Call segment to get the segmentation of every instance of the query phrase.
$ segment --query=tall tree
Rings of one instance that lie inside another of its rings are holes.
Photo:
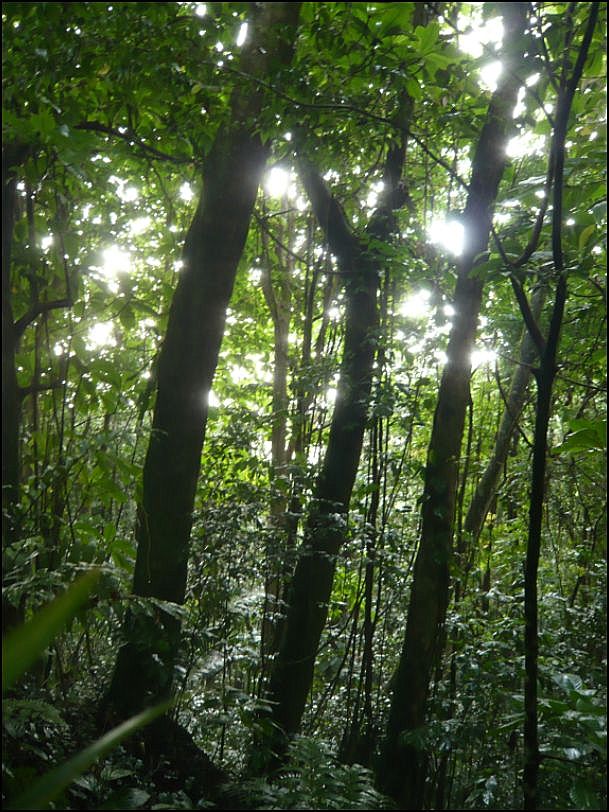
[[[529,508],[529,521],[525,567],[524,604],[525,627],[524,746],[523,797],[525,810],[536,810],[539,803],[538,776],[541,759],[538,734],[538,587],[537,582],[540,557],[546,482],[547,444],[548,429],[551,413],[554,382],[558,369],[557,365],[560,337],[568,293],[567,280],[568,272],[562,243],[564,178],[565,172],[566,139],[573,100],[584,70],[599,13],[600,2],[592,2],[590,8],[587,24],[572,72],[568,72],[572,32],[568,30],[565,39],[565,58],[561,74],[551,151],[552,174],[554,178],[551,239],[555,292],[547,338],[543,340],[541,332],[522,293],[518,298],[525,322],[535,343],[540,363],[534,370],[537,386],[537,391]]]
[[[219,130],[205,162],[201,197],[183,248],[184,265],[172,303],[166,334],[158,362],[157,393],[152,430],[144,467],[142,496],[139,504],[136,534],[138,548],[133,585],[135,595],[181,604],[185,595],[192,514],[208,411],[208,398],[223,336],[226,313],[268,150],[255,124],[266,97],[262,83],[271,80],[292,58],[300,3],[252,4],[252,33],[239,64],[244,82],[235,88],[230,104],[230,119]],[[130,714],[170,691],[179,636],[180,620],[163,610],[155,618],[130,613],[126,623],[127,642],[120,650],[107,699],[120,716]]]
[[[343,209],[327,188],[317,169],[301,148],[298,159],[299,173],[317,219],[332,252],[336,256],[345,284],[346,304],[344,345],[337,396],[322,469],[316,484],[308,513],[300,555],[290,585],[286,618],[278,651],[270,675],[268,692],[272,724],[280,735],[271,737],[270,745],[282,753],[287,738],[298,732],[313,679],[314,667],[320,639],[327,617],[338,553],[345,538],[346,521],[367,422],[378,328],[377,297],[380,275],[384,262],[378,243],[386,243],[395,229],[395,211],[404,205],[406,198],[401,181],[406,151],[406,133],[414,105],[408,93],[403,92],[394,124],[400,134],[391,141],[384,164],[383,189],[378,206],[363,236],[358,236],[348,223]],[[422,13],[415,9],[415,18]]]
[[[517,70],[526,46],[523,37],[526,25],[527,5],[523,3],[505,3],[501,5],[504,20],[506,51],[504,70],[489,105],[487,116],[476,147],[466,206],[462,218],[466,236],[466,246],[458,264],[454,303],[455,314],[447,348],[447,362],[442,375],[428,451],[422,507],[421,535],[414,570],[405,637],[396,676],[380,770],[381,785],[406,809],[421,809],[425,774],[425,753],[415,740],[425,723],[428,693],[449,597],[449,572],[454,526],[459,463],[466,411],[470,396],[471,353],[473,348],[483,291],[483,279],[471,273],[487,250],[497,192],[507,161],[505,147],[511,128],[520,81]]]

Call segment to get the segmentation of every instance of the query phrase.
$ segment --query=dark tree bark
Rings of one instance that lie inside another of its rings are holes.
[[[230,299],[268,149],[257,130],[256,120],[266,96],[259,83],[245,81],[232,93],[230,121],[220,129],[205,163],[202,195],[183,248],[184,265],[170,311],[167,331],[158,362],[158,387],[153,426],[143,472],[143,493],[138,509],[136,533],[138,547],[133,587],[134,594],[182,604],[185,596],[192,514],[208,411],[208,398],[224,331],[226,309]],[[120,650],[108,698],[114,711],[124,717],[170,693],[179,636],[179,620],[162,610],[154,618],[131,612],[126,624],[127,644]],[[240,65],[241,72],[266,81],[291,60],[300,3],[251,4],[255,14],[251,42],[245,50]]]
[[[552,158],[554,165],[554,180],[552,222],[552,250],[556,289],[547,339],[539,349],[539,367],[535,371],[537,386],[537,396],[529,511],[529,522],[525,568],[524,611],[525,618],[524,749],[523,798],[525,810],[538,810],[538,776],[541,759],[539,747],[537,706],[538,672],[538,595],[537,578],[541,546],[547,458],[547,435],[551,409],[553,386],[557,370],[557,358],[564,310],[568,292],[562,245],[563,189],[566,138],[572,102],[583,71],[599,12],[599,3],[594,1],[591,5],[587,26],[571,77],[563,77],[559,93],[552,149]],[[533,322],[530,312],[522,312],[527,326]]]
[[[21,399],[18,384],[15,358],[20,334],[14,319],[11,284],[11,265],[12,247],[17,205],[16,191],[17,181],[16,167],[24,162],[30,150],[26,145],[6,144],[2,151],[2,533],[3,567],[5,562],[4,551],[19,540],[20,461],[19,442]],[[3,599],[3,630],[6,631],[22,622],[22,608],[13,606]]]
[[[470,395],[471,354],[474,343],[483,289],[483,280],[471,274],[478,260],[487,250],[497,192],[507,161],[504,147],[510,130],[520,82],[514,72],[518,62],[515,54],[504,69],[500,83],[491,100],[486,120],[476,148],[468,197],[463,218],[468,244],[459,263],[454,300],[455,315],[447,349],[448,359],[442,375],[428,452],[422,508],[422,530],[414,571],[405,638],[397,672],[379,773],[381,786],[405,809],[421,809],[425,776],[425,752],[415,740],[425,723],[427,700],[433,667],[438,655],[449,594],[449,564],[452,550],[459,463],[466,411]],[[527,3],[502,3],[506,40],[520,56],[524,49],[522,41],[526,23]]]
[[[14,167],[22,160],[21,149],[7,145],[2,149],[2,172],[3,178],[2,201],[2,512],[2,530],[4,543],[11,543],[15,536],[16,522],[16,512],[19,499],[19,423],[20,403],[15,360],[18,337],[14,324],[11,285],[11,260],[13,233],[15,223],[17,178]]]
[[[383,263],[382,255],[368,244],[371,239],[388,241],[395,225],[393,211],[405,202],[399,183],[404,161],[406,142],[402,135],[389,149],[385,165],[383,198],[369,225],[365,239],[358,238],[348,225],[343,210],[329,192],[314,166],[304,157],[299,157],[299,173],[317,219],[324,232],[331,251],[336,255],[345,283],[346,302],[345,335],[338,390],[325,457],[307,516],[302,547],[290,586],[287,614],[277,655],[272,667],[267,697],[271,704],[271,727],[276,731],[265,741],[274,753],[264,753],[265,763],[255,768],[271,769],[282,756],[288,738],[298,731],[312,683],[316,655],[327,616],[338,552],[345,538],[346,519],[353,487],[358,468],[368,412],[376,347],[378,279]],[[412,101],[406,95],[402,103],[397,123],[405,128],[411,115]]]
[[[527,393],[532,374],[532,367],[537,357],[537,352],[535,343],[526,330],[522,338],[518,364],[513,374],[499,427],[496,434],[493,452],[484,470],[470,503],[463,527],[470,534],[474,543],[479,537],[498,487],[501,476],[518,423],[527,398]],[[531,311],[535,319],[539,319],[546,291],[545,286],[539,285],[531,301]]]

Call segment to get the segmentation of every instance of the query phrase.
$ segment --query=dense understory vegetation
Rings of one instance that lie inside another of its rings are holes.
[[[3,797],[7,808],[118,809],[604,809],[606,805],[606,5],[596,3],[17,3],[3,3],[3,721]]]

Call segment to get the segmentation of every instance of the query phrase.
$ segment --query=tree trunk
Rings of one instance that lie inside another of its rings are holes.
[[[527,392],[532,373],[532,366],[537,357],[536,344],[526,330],[522,339],[518,365],[514,371],[500,424],[496,435],[494,449],[473,495],[464,524],[465,530],[470,534],[474,543],[479,537],[497,489],[503,468],[505,464],[520,415],[525,404]],[[541,285],[536,289],[531,302],[531,310],[535,319],[539,318],[546,292],[545,286]]]
[[[571,78],[563,76],[558,99],[552,150],[552,159],[554,163],[554,182],[552,220],[552,249],[556,290],[547,340],[539,349],[540,365],[536,372],[537,386],[537,400],[529,512],[529,523],[525,566],[524,611],[525,627],[524,738],[523,802],[525,810],[538,810],[538,775],[541,759],[539,747],[537,705],[538,675],[538,597],[537,578],[541,547],[547,452],[547,435],[550,417],[553,385],[557,370],[558,351],[565,305],[568,292],[562,245],[563,195],[565,144],[572,101],[582,74],[598,16],[600,3],[593,2],[586,29]],[[528,327],[531,320],[524,317]]]
[[[428,453],[423,499],[421,539],[415,564],[405,638],[396,676],[379,776],[382,787],[405,809],[421,809],[425,777],[425,756],[420,737],[425,721],[428,692],[449,596],[449,565],[452,547],[459,462],[466,410],[470,395],[471,353],[473,349],[483,288],[483,279],[470,275],[478,259],[487,249],[496,197],[507,160],[505,152],[506,141],[512,125],[519,84],[514,72],[514,59],[510,66],[505,66],[499,86],[493,95],[475,153],[470,188],[463,218],[468,245],[459,263],[454,301],[455,315],[447,349],[448,358],[441,381]],[[517,44],[522,55],[522,39],[525,28],[527,3],[503,3],[505,42]]]
[[[263,292],[272,318],[274,333],[274,354],[271,444],[271,489],[270,512],[271,538],[267,544],[265,574],[265,596],[261,640],[262,668],[264,673],[266,660],[275,651],[277,623],[283,589],[283,575],[288,527],[287,513],[289,494],[287,429],[289,405],[288,383],[289,365],[289,348],[288,341],[291,317],[293,259],[288,252],[278,245],[273,256],[270,250],[268,233],[263,230],[264,262],[261,279]],[[287,245],[294,228],[293,212],[287,211],[285,229],[281,229],[278,242]],[[278,282],[274,284],[271,269],[274,264],[278,268]],[[284,208],[288,208],[287,195],[282,202]]]
[[[204,166],[202,195],[183,248],[184,265],[171,307],[165,340],[159,357],[156,407],[143,475],[143,489],[136,526],[137,552],[133,589],[135,595],[183,604],[185,593],[193,508],[208,410],[208,399],[222,341],[226,313],[268,150],[257,131],[256,120],[266,96],[258,83],[246,81],[232,93],[230,122],[220,128]],[[120,651],[107,699],[120,716],[128,715],[170,693],[179,636],[179,621],[168,613],[155,611],[153,616],[132,612],[126,622],[127,643]],[[264,80],[291,60],[300,3],[267,3],[258,5],[251,42],[242,56],[240,72]]]
[[[3,570],[9,565],[3,552],[19,540],[20,461],[19,440],[21,401],[17,378],[15,357],[18,343],[18,333],[15,327],[12,304],[11,271],[12,245],[17,203],[16,194],[17,177],[14,167],[24,162],[29,150],[26,146],[6,144],[2,151],[2,528]],[[16,607],[3,599],[3,632],[22,623],[23,607]]]
[[[316,170],[307,160],[299,158],[300,175],[319,223],[323,229],[331,251],[336,255],[345,281],[346,305],[344,348],[338,389],[323,466],[315,488],[305,527],[303,544],[290,586],[287,615],[278,652],[270,676],[268,694],[273,729],[279,733],[269,735],[267,742],[275,751],[264,764],[255,766],[270,770],[277,762],[275,756],[282,756],[288,737],[298,731],[312,683],[316,655],[327,616],[338,552],[345,537],[346,521],[351,495],[357,472],[367,419],[376,346],[375,332],[378,326],[377,299],[379,273],[383,263],[382,255],[368,247],[368,240],[360,240],[352,232],[339,205],[330,194]],[[367,228],[367,237],[387,241],[393,230],[393,211],[405,202],[399,188],[406,146],[405,138],[401,137],[389,148],[384,173],[385,188],[383,200]],[[399,116],[399,125],[408,124],[412,106],[410,98],[405,95]]]

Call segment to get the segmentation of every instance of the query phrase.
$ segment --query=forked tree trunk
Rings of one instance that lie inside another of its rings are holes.
[[[298,2],[251,4],[255,12],[251,40],[242,57],[239,71],[254,78],[250,83],[245,78],[232,94],[230,121],[220,129],[205,163],[202,195],[183,248],[184,265],[170,310],[167,331],[158,362],[158,389],[152,429],[143,472],[143,489],[136,528],[137,550],[133,594],[183,604],[185,593],[193,508],[208,410],[208,399],[222,341],[226,313],[268,150],[259,133],[256,120],[266,96],[258,80],[267,81],[291,60],[300,6]],[[170,693],[179,636],[180,621],[167,612],[154,609],[152,615],[130,612],[126,624],[127,642],[120,651],[107,699],[114,713],[124,717]]]
[[[324,462],[312,498],[305,526],[303,544],[290,586],[287,613],[278,652],[271,671],[267,697],[271,704],[271,724],[264,726],[262,763],[251,763],[254,769],[271,770],[281,758],[289,737],[298,731],[312,684],[315,660],[327,616],[338,552],[345,538],[346,519],[359,462],[368,413],[378,326],[377,297],[379,274],[383,264],[382,254],[368,245],[368,240],[389,240],[394,226],[393,210],[406,202],[399,187],[405,152],[405,137],[400,137],[389,149],[385,167],[383,198],[367,229],[367,239],[361,240],[353,233],[340,206],[330,194],[315,168],[304,157],[299,160],[300,175],[315,214],[344,277],[346,300],[345,335],[338,390]],[[406,128],[413,105],[410,98],[405,95],[397,123]]]
[[[447,362],[442,375],[428,452],[422,508],[422,530],[414,571],[404,644],[398,666],[379,772],[381,787],[405,809],[418,809],[422,807],[426,757],[420,735],[425,723],[427,701],[433,666],[436,661],[449,595],[449,566],[452,548],[459,463],[466,411],[470,395],[471,353],[473,349],[483,290],[483,280],[471,274],[480,256],[487,250],[497,192],[507,161],[505,150],[507,138],[513,124],[513,112],[520,83],[514,71],[524,50],[522,41],[526,23],[527,3],[502,3],[506,48],[515,52],[505,65],[499,85],[492,97],[487,116],[476,148],[468,197],[463,218],[467,243],[460,261],[454,299],[455,314],[447,350]]]

